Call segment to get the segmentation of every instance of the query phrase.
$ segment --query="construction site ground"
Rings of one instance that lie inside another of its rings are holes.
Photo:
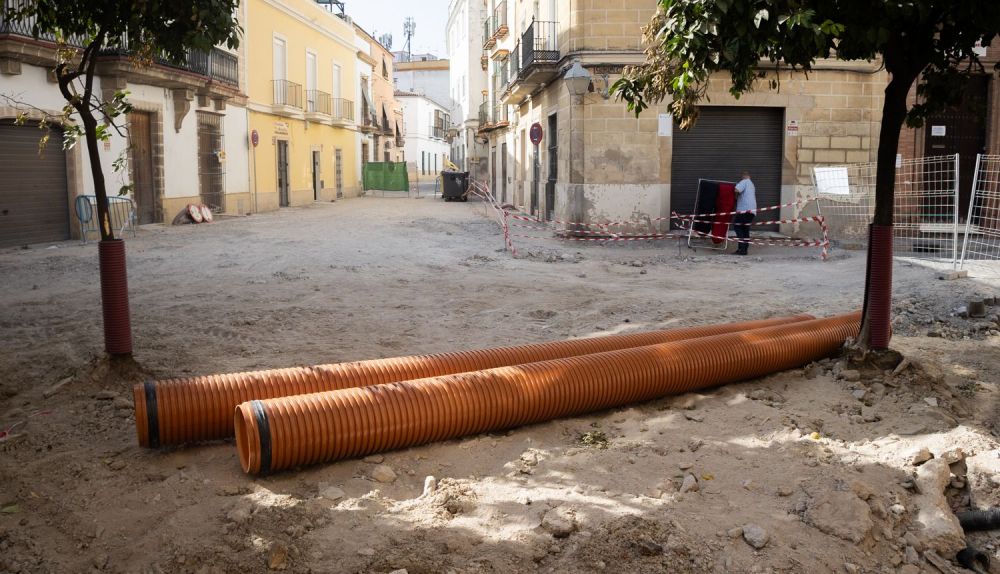
[[[749,258],[677,246],[675,242],[597,244],[515,239],[519,258],[504,251],[501,233],[481,202],[449,203],[431,198],[365,197],[195,225],[143,227],[127,241],[135,363],[104,360],[96,245],[71,242],[0,251],[4,303],[0,308],[0,431],[11,429],[0,441],[0,572],[361,572],[365,573],[684,572],[939,572],[927,559],[935,543],[919,526],[920,503],[913,456],[923,448],[952,463],[943,496],[954,509],[1000,505],[1000,341],[995,306],[986,318],[965,319],[958,308],[972,298],[1000,296],[1000,278],[985,276],[943,282],[921,261],[896,262],[893,346],[907,358],[899,373],[856,368],[837,359],[704,392],[256,478],[242,474],[233,440],[155,450],[137,447],[130,388],[141,380],[449,351],[804,313],[830,315],[860,308],[865,252],[834,250],[825,263],[816,249],[752,248]],[[1000,537],[985,532],[969,539],[1000,563]]]

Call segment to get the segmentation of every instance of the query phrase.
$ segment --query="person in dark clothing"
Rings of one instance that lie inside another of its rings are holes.
[[[747,255],[749,244],[746,240],[750,238],[750,223],[754,220],[757,207],[755,193],[755,188],[748,171],[743,171],[741,180],[735,187],[737,198],[736,209],[738,213],[734,216],[733,221],[736,235],[739,240],[736,255]]]

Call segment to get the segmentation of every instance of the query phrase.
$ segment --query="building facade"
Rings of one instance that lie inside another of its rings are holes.
[[[455,103],[451,97],[450,91],[451,87],[449,78],[450,66],[448,59],[432,59],[416,60],[405,62],[395,61],[394,80],[397,91],[419,94],[427,97],[448,110],[449,115],[454,111]]]
[[[114,134],[99,150],[109,195],[117,195],[121,186],[130,185],[129,197],[134,201],[138,223],[168,222],[189,203],[209,205],[215,212],[244,213],[251,208],[247,173],[249,159],[245,88],[246,68],[243,48],[237,52],[217,48],[207,52],[190,52],[186,62],[179,65],[156,60],[152,65],[137,65],[127,53],[108,51],[100,56],[97,66],[96,88],[108,99],[119,90],[127,90],[134,110],[124,118],[125,135]],[[53,77],[57,46],[54,35],[33,39],[29,23],[6,21],[0,9],[0,95],[0,137],[0,208],[4,220],[0,228],[0,247],[77,238],[79,227],[73,208],[76,197],[94,195],[89,155],[84,144],[63,152],[58,133],[40,155],[37,122],[45,115],[59,115],[66,104]],[[120,157],[127,158],[125,170],[116,173],[112,165]],[[25,111],[30,122],[18,127],[12,120]],[[241,7],[238,18],[245,22],[245,10]]]
[[[487,64],[483,43],[483,14],[485,10],[483,0],[450,0],[446,36],[450,70],[449,77],[450,97],[453,102],[452,117],[456,127],[456,135],[451,144],[451,160],[461,169],[469,172],[473,178],[484,179],[487,173],[486,152],[486,137],[478,134],[480,109],[487,95]]]
[[[366,136],[362,145],[367,145],[370,155],[365,161],[388,162],[402,162],[408,160],[405,156],[402,109],[394,94],[395,90],[393,76],[393,56],[389,50],[359,26],[354,25],[356,36],[357,58],[373,71],[368,78],[362,78],[362,116],[359,127]]]
[[[353,25],[309,0],[248,0],[247,5],[249,21],[244,40],[251,65],[248,81],[249,126],[256,145],[252,148],[251,171],[253,209],[262,211],[358,195],[360,191],[360,174],[356,168],[357,140],[353,78],[357,75]]]
[[[450,153],[450,146],[448,142],[448,127],[450,123],[450,116],[446,108],[427,96],[409,92],[397,91],[396,96],[403,106],[405,130],[405,154],[409,162],[414,163],[416,174],[422,179],[430,179],[443,170]]]
[[[788,203],[811,188],[813,166],[874,160],[886,75],[876,64],[823,61],[809,77],[780,71],[781,91],[764,90],[768,77],[761,80],[762,89],[736,100],[728,93],[728,79],[721,75],[710,82],[708,100],[697,125],[686,133],[678,130],[665,105],[655,106],[637,118],[609,93],[609,87],[620,76],[623,66],[642,62],[641,30],[656,8],[645,0],[616,0],[599,4],[564,0],[531,3],[511,0],[489,0],[482,36],[489,77],[486,99],[478,118],[477,133],[489,139],[487,180],[498,199],[549,218],[588,222],[624,220],[642,224],[658,217],[670,217],[671,211],[692,212],[699,178],[736,181],[744,169],[751,172],[756,180],[760,207]],[[592,79],[584,95],[571,95],[563,75],[578,62]],[[531,141],[532,125],[541,138],[537,145]]]

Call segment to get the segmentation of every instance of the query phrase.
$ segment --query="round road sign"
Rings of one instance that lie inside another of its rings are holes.
[[[535,145],[539,145],[543,138],[543,130],[541,124],[536,122],[531,125],[529,133],[530,141]]]

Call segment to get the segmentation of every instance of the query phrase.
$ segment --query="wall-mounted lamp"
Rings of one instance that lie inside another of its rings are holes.
[[[577,61],[564,73],[563,79],[570,95],[574,96],[581,97],[589,91],[592,79],[592,75]]]
[[[598,94],[605,100],[609,99],[610,93],[610,88],[608,74],[601,74],[600,77],[603,81],[603,88],[597,88],[594,84],[593,79],[593,75],[576,60],[572,65],[565,73],[563,77],[570,95],[582,98],[588,92],[592,91]]]

